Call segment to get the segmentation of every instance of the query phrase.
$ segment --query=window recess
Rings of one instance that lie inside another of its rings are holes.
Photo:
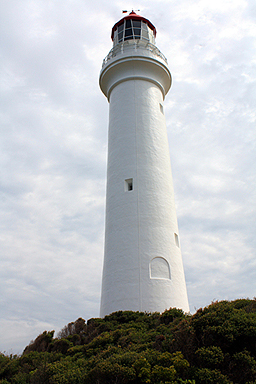
[[[179,242],[179,238],[177,234],[175,233],[174,232],[175,245],[178,247],[180,247]]]
[[[131,177],[130,179],[126,179],[125,182],[125,192],[127,192],[132,191],[134,186],[133,185],[133,180]]]

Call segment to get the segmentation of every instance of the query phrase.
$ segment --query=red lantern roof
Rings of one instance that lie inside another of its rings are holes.
[[[131,13],[120,20],[113,26],[112,31],[111,38],[113,41],[114,33],[114,32],[120,24],[121,25],[124,21],[129,19],[141,21],[145,22],[148,26],[149,28],[153,30],[154,36],[156,36],[156,29],[154,25],[147,19],[139,15],[137,15],[133,10]]]

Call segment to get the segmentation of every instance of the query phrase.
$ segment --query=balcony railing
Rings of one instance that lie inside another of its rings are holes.
[[[140,40],[128,40],[126,41],[118,44],[111,49],[108,55],[104,58],[102,66],[103,67],[106,65],[109,60],[119,55],[124,53],[133,51],[146,50],[150,52],[154,55],[162,59],[167,65],[167,59],[155,45],[149,42],[147,42]]]

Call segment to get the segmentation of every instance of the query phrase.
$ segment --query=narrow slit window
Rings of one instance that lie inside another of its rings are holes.
[[[180,247],[179,242],[179,238],[177,234],[175,233],[174,232],[175,245],[178,247]]]
[[[164,113],[163,105],[160,103],[159,104],[160,106],[160,110],[163,115]]]
[[[125,189],[126,193],[128,191],[132,191],[133,189],[133,180],[131,177],[130,179],[126,179],[125,182]]]

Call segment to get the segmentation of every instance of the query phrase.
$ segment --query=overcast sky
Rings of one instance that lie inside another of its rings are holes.
[[[108,102],[98,87],[98,78],[103,59],[112,47],[110,36],[112,26],[121,18],[123,9],[141,9],[140,14],[149,19],[157,28],[156,44],[167,58],[173,78],[173,86],[164,100],[182,252],[191,312],[210,304],[213,300],[232,299],[256,296],[256,128],[255,124],[256,90],[256,0],[144,0],[133,3],[119,0],[108,2],[101,0],[1,0],[0,5],[1,48],[0,163],[0,351],[8,353],[20,353],[28,343],[44,330],[60,330],[63,326],[79,317],[86,319],[99,316],[100,291],[103,256],[108,114]]]

